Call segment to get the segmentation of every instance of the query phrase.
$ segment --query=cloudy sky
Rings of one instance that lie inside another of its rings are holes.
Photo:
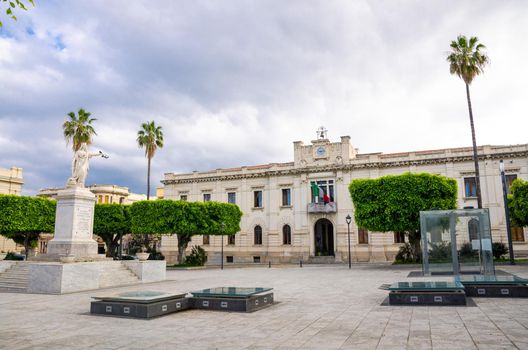
[[[469,146],[471,142],[464,84],[450,73],[445,59],[450,43],[458,34],[475,35],[486,45],[491,62],[484,75],[476,79],[471,87],[478,144],[514,144],[527,142],[527,114],[528,1],[520,1],[234,1],[126,1],[64,1],[36,0],[36,7],[19,14],[17,23],[7,18],[0,7],[4,27],[0,31],[0,167],[18,166],[24,168],[24,194],[35,194],[39,188],[63,185],[70,174],[71,149],[66,146],[61,127],[67,113],[83,107],[99,120],[94,123],[97,132],[92,149],[103,149],[111,159],[93,159],[87,183],[109,183],[127,186],[136,193],[146,193],[146,161],[135,140],[140,123],[152,119],[164,127],[165,147],[156,154],[153,163],[153,185],[158,185],[165,172],[183,172],[293,160],[293,140],[311,141],[320,124],[327,127],[331,141],[348,134],[360,152],[389,152]]]

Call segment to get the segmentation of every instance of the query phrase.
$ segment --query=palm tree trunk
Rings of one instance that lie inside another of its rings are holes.
[[[472,134],[473,150],[473,155],[475,171],[477,201],[478,209],[482,208],[482,203],[481,190],[480,181],[479,166],[478,159],[477,146],[475,132],[473,117],[471,101],[470,96],[469,86],[466,82],[466,90],[467,98],[469,113],[471,129]]]
[[[148,157],[148,163],[147,180],[147,200],[149,200],[150,196],[150,175],[151,159],[152,158]]]

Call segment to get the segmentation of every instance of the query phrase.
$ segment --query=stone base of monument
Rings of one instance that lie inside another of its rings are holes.
[[[400,282],[394,283],[383,288],[390,291],[389,296],[389,305],[433,305],[442,306],[467,305],[466,296],[463,285],[457,281],[450,282],[438,281],[424,281],[422,282]]]
[[[165,261],[147,261],[143,262],[135,261],[111,261],[77,262],[71,263],[49,262],[30,262],[28,272],[28,285],[27,292],[31,293],[54,294],[60,294],[92,290],[96,289],[161,281],[166,280],[166,265]]]
[[[272,288],[250,288],[228,287],[219,287],[190,292],[193,296],[192,301],[192,307],[196,309],[203,309],[219,311],[244,312],[253,312],[273,305],[273,295]]]
[[[136,318],[143,318],[147,319],[164,315],[185,310],[189,308],[191,298],[186,298],[184,294],[173,294],[151,291],[139,291],[137,292],[127,292],[112,296],[94,297],[97,301],[91,301],[90,312],[94,314],[112,316],[118,316]]]
[[[457,279],[464,285],[467,296],[476,297],[509,298],[528,298],[528,279],[521,278],[515,275],[497,276],[474,275],[470,276],[461,276]]]
[[[183,294],[175,294],[153,291],[137,291],[120,293],[115,295],[94,297],[95,301],[91,302],[90,313],[99,315],[116,316],[136,318],[152,318],[189,309],[195,309],[238,312],[253,312],[273,305],[273,297],[272,288],[252,288],[220,287],[191,292],[193,297],[187,297]]]

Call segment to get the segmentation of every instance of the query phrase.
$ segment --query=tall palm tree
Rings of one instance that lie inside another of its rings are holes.
[[[157,149],[163,147],[163,134],[161,126],[156,126],[154,121],[149,121],[151,122],[142,123],[141,128],[138,132],[137,141],[139,148],[145,148],[145,155],[148,160],[147,185],[147,201],[150,197],[150,176],[151,160],[154,156]]]
[[[484,66],[489,63],[489,58],[482,50],[486,48],[483,44],[479,43],[477,37],[472,37],[468,40],[464,35],[459,35],[456,40],[452,41],[450,46],[451,50],[447,58],[450,65],[450,73],[459,77],[465,82],[471,129],[473,146],[473,156],[475,168],[476,187],[478,208],[482,208],[482,204],[479,169],[477,147],[471,102],[469,86],[475,77],[483,73]]]
[[[92,125],[93,120],[94,121],[98,119],[94,118],[90,118],[91,113],[87,112],[81,107],[78,112],[78,116],[76,116],[74,112],[70,112],[66,115],[69,117],[69,120],[65,121],[63,125],[63,133],[67,143],[72,142],[72,147],[74,152],[78,150],[82,143],[92,144],[92,136],[97,135]]]

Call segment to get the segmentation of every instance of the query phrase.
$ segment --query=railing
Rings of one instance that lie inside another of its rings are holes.
[[[337,206],[335,202],[325,203],[309,203],[308,206],[308,213],[333,213],[337,212]]]

